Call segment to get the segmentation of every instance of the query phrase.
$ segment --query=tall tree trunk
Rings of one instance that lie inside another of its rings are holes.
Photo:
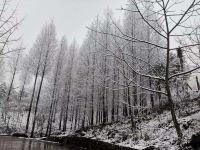
[[[35,91],[37,82],[37,80],[39,72],[39,69],[40,67],[38,62],[37,70],[36,71],[34,84],[32,93],[31,97],[31,101],[30,101],[28,114],[26,124],[25,133],[29,132],[28,131],[30,119],[31,112],[34,98]]]
[[[61,130],[62,126],[63,114],[63,106],[61,106],[60,116],[59,121],[59,130]]]
[[[163,106],[162,105],[161,97],[162,97],[161,93],[157,93],[158,98],[159,106]],[[161,91],[161,83],[160,82],[162,81],[157,81],[156,87],[158,91]]]
[[[78,122],[78,114],[79,106],[78,102],[77,102],[75,110],[75,120],[74,127],[74,131],[76,131]]]
[[[15,78],[16,73],[19,60],[20,52],[18,52],[17,59],[15,63],[14,70],[14,72],[13,72],[11,81],[9,89],[7,96],[6,101],[9,101],[11,93],[13,87],[13,83]]]
[[[87,107],[88,97],[88,93],[87,88],[86,90],[85,103],[84,107],[84,111],[82,123],[82,128],[86,127],[85,126],[85,122]],[[87,75],[86,79],[87,77],[86,82],[86,88],[88,87],[89,75],[89,67],[88,68],[87,73],[86,77]],[[89,65],[89,61],[88,60],[88,65]],[[92,94],[92,93],[91,92],[91,94]],[[92,96],[92,98],[93,98],[93,97]],[[93,105],[92,106],[93,108]]]
[[[54,78],[54,83],[53,87],[52,98],[50,107],[48,121],[47,125],[46,136],[50,136],[51,132],[51,128],[52,124],[51,126],[53,119],[54,107],[55,103],[56,99],[55,101],[56,93],[57,80],[58,74],[58,65],[56,71]]]
[[[40,95],[41,91],[44,78],[45,72],[46,71],[43,71],[41,80],[38,93],[35,107],[34,115],[33,119],[33,123],[31,133],[31,138],[33,138],[35,128],[36,120],[37,113],[39,101],[40,99]]]
[[[46,53],[43,67],[41,81],[40,82],[39,89],[36,102],[34,115],[33,120],[32,130],[31,133],[31,137],[33,137],[35,128],[36,120],[37,113],[39,101],[40,99],[40,95],[43,83],[44,77],[46,72],[47,62],[49,54],[49,52],[50,48],[48,48]]]
[[[72,57],[71,59],[69,72],[69,76],[68,83],[66,80],[65,87],[66,91],[65,89],[66,92],[64,93],[67,93],[67,99],[66,97],[67,102],[65,108],[66,106],[63,119],[63,131],[66,131],[67,127],[68,115],[69,101],[70,103],[71,93],[72,79],[72,72],[73,66],[74,54],[73,52],[73,56],[70,57]],[[68,84],[68,89],[67,87]]]
[[[124,88],[123,93],[123,101],[126,103],[123,103],[123,116],[126,117],[128,116],[128,112],[127,103],[127,88]],[[126,75],[124,65],[123,67],[124,81],[124,85],[127,85],[127,82],[125,77]]]
[[[85,98],[84,111],[82,122],[82,123],[81,127],[84,128],[85,126],[86,113],[87,105],[87,99]]]
[[[92,59],[93,63],[92,70],[92,79],[91,94],[91,126],[93,126],[94,122],[94,86],[95,82],[94,84],[95,80],[95,77],[94,79],[95,73],[94,75],[95,71],[95,54],[93,54],[93,58]]]
[[[52,99],[49,111],[49,115],[47,123],[47,127],[45,136],[48,136],[49,137],[51,133],[50,131],[50,127],[52,123],[52,118],[53,104],[53,99]]]
[[[103,111],[102,109],[103,113],[103,117],[102,115],[103,119],[102,121],[104,121],[101,123],[105,124],[106,122],[107,115],[106,114],[106,86],[105,88],[106,84],[106,64],[107,60],[105,56],[104,58],[104,62],[102,63],[105,63],[104,66],[103,79],[104,77],[103,82],[103,87],[102,91],[103,89],[102,96],[102,105],[103,109],[102,107]]]
[[[126,87],[129,89],[127,89],[128,93],[128,99],[129,111],[131,119],[131,128],[133,132],[135,130],[135,126],[133,118],[133,116],[131,104],[130,91],[130,87]]]
[[[73,128],[74,118],[75,110],[75,106],[73,104],[71,114],[71,120],[70,118],[71,122],[71,131]]]
[[[200,86],[198,78],[198,76],[196,76],[196,82],[198,91],[200,91]]]
[[[115,90],[116,85],[115,87],[117,81],[115,80],[117,80],[116,77],[116,69],[115,71],[116,66],[116,62],[115,57],[113,61],[114,61],[113,64],[114,62],[113,67],[113,75],[114,81],[112,87],[113,88],[112,95],[113,95],[112,98],[112,104],[111,117],[111,121],[114,122],[115,120],[115,98],[116,100],[115,93],[116,88]]]
[[[170,35],[169,31],[168,31],[167,38],[167,55],[166,64],[165,79],[165,89],[166,87],[167,96],[168,100],[171,113],[173,122],[179,139],[179,141],[180,143],[182,138],[182,134],[181,130],[180,125],[177,120],[175,112],[174,103],[172,97],[170,88],[169,75],[170,58]],[[170,30],[168,28],[167,28],[167,30]],[[166,26],[168,27],[168,25]]]
[[[154,108],[154,104],[155,106],[154,101],[154,95],[151,91],[150,94],[151,107]],[[152,79],[149,78],[149,83],[150,89],[154,88],[152,86]]]
[[[71,95],[70,97],[71,91],[71,81],[72,83],[71,78],[71,74],[70,76],[69,83],[69,87],[68,91],[67,100],[65,112],[63,123],[63,131],[66,131],[67,127],[68,115],[68,111],[70,99]]]
[[[26,81],[27,75],[27,73],[23,83],[22,88],[20,91],[19,101],[18,106],[22,105],[21,104],[21,102],[24,92]],[[17,126],[18,123],[20,119],[19,120],[20,112],[22,111],[18,110],[18,112],[16,124],[15,126]]]

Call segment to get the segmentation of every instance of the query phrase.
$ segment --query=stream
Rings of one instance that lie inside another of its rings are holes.
[[[67,145],[63,146],[59,144],[47,142],[40,141],[32,139],[19,138],[8,136],[0,136],[0,150],[80,150],[82,149],[74,146],[69,146]]]

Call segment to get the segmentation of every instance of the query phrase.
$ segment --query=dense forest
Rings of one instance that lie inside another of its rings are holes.
[[[171,120],[172,129],[178,144],[184,141],[186,134],[180,122],[182,116],[190,114],[195,111],[195,113],[200,111],[200,104],[198,99],[200,87],[199,78],[200,46],[199,25],[198,21],[199,17],[200,4],[199,0],[182,1],[176,0],[132,0],[124,1],[125,6],[120,8],[123,17],[119,19],[113,14],[112,10],[106,9],[103,16],[97,16],[91,24],[86,28],[87,34],[81,45],[75,40],[70,44],[65,36],[59,41],[56,32],[56,27],[53,21],[46,23],[38,34],[31,49],[27,49],[23,46],[23,42],[15,34],[24,20],[17,20],[16,11],[9,8],[10,0],[2,0],[0,12],[0,108],[0,133],[24,132],[32,137],[44,136],[48,137],[55,134],[68,134],[88,128],[124,123],[120,126],[128,125],[127,131],[134,135],[132,139],[136,141],[141,138],[144,139],[147,135],[141,133],[145,130],[140,123],[167,113]],[[160,127],[156,127],[152,130],[158,133],[162,129],[162,125]],[[163,122],[161,117],[159,122]]]

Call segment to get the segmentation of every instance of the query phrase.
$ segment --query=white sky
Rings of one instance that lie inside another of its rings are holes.
[[[113,9],[115,13],[120,14],[124,13],[116,9],[122,7],[122,5],[126,4],[126,0],[19,0],[18,13],[18,17],[25,17],[25,21],[23,22],[23,26],[21,26],[21,30],[24,43],[27,48],[30,48],[34,42],[43,25],[47,22],[53,19],[56,25],[57,31],[57,37],[60,39],[62,35],[66,35],[67,39],[71,41],[75,38],[78,42],[78,44],[82,42],[86,34],[87,30],[85,27],[90,25],[97,15],[102,15],[104,10],[107,8]]]

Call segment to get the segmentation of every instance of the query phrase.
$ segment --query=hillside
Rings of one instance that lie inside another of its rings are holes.
[[[81,131],[77,131],[77,136],[90,138],[106,142],[137,149],[143,149],[147,147],[154,146],[154,147],[162,150],[166,149],[167,150],[175,150],[179,149],[176,132],[172,121],[171,116],[169,111],[164,111],[163,113],[154,117],[154,115],[147,115],[141,123],[137,123],[137,128],[135,132],[131,132],[131,128],[130,119],[111,124],[103,126],[98,126],[85,129]],[[179,104],[180,111],[178,112],[179,122],[183,133],[182,148],[180,149],[186,149],[186,145],[191,141],[192,136],[199,132],[200,132],[200,114],[199,99],[194,101],[190,101],[186,103]],[[187,105],[187,111],[185,108]],[[193,148],[187,147],[188,149]]]

